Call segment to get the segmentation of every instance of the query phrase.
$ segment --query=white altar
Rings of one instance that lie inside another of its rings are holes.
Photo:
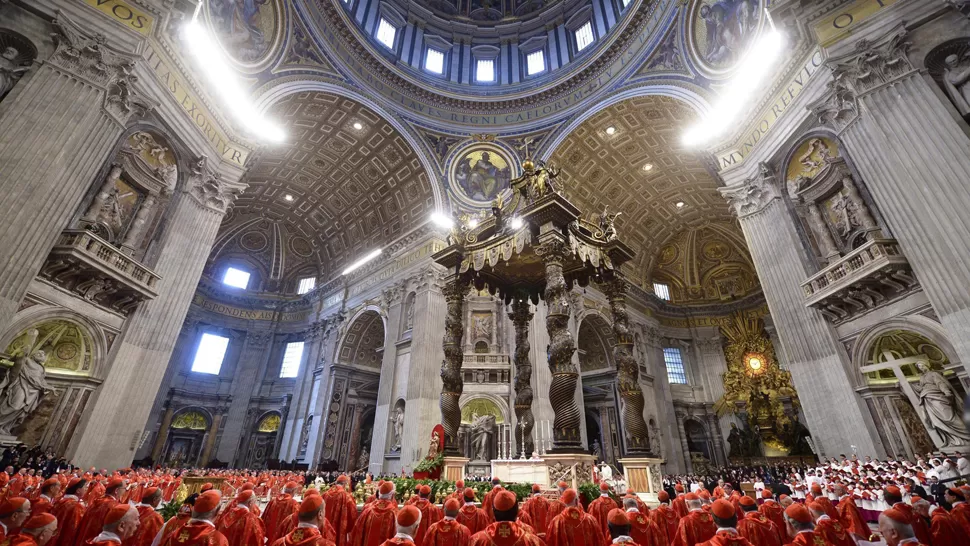
[[[491,473],[493,478],[498,478],[504,482],[519,483],[527,483],[538,484],[544,487],[548,487],[548,464],[545,459],[499,459],[491,461]]]

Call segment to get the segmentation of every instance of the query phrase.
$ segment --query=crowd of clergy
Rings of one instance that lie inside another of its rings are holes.
[[[184,500],[176,515],[164,521],[159,509],[168,500],[180,480],[163,471],[57,474],[32,487],[20,474],[0,473],[0,546],[612,546],[856,546],[872,543],[913,546],[970,545],[970,487],[950,488],[945,492],[949,510],[891,485],[881,492],[887,508],[878,515],[876,526],[867,524],[853,498],[837,483],[831,499],[819,483],[813,483],[804,500],[762,489],[759,499],[738,493],[730,484],[691,491],[678,482],[672,495],[662,490],[658,495],[659,505],[651,509],[633,492],[617,498],[606,483],[600,485],[600,495],[584,506],[577,491],[561,481],[551,492],[534,485],[528,498],[520,499],[496,479],[482,499],[461,481],[440,506],[432,502],[430,486],[421,484],[403,506],[399,505],[393,481],[381,481],[360,508],[351,493],[351,480],[343,474],[324,490],[294,474],[229,472],[217,489],[208,483]]]

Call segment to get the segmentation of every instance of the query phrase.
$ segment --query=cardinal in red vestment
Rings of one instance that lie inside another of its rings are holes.
[[[833,519],[838,520],[839,516],[837,510],[829,498],[827,497],[818,483],[813,483],[811,487],[812,496],[812,500],[805,499],[809,502],[817,502],[823,509],[824,513]]]
[[[962,531],[966,536],[970,536],[970,505],[967,505],[963,492],[955,488],[948,488],[944,493],[944,499],[951,505],[951,509],[949,513],[951,517],[960,527]]]
[[[788,536],[793,537],[787,546],[834,546],[823,536],[814,532],[814,519],[810,511],[804,504],[798,503],[793,503],[785,508],[786,529]]]
[[[222,509],[214,522],[218,528],[221,523],[233,510],[238,504],[238,499],[240,494],[245,491],[254,491],[255,487],[252,483],[244,483],[239,489],[235,497]],[[258,519],[260,516],[260,510],[257,503],[255,502],[251,504],[251,509]]]
[[[551,518],[549,517],[550,507],[549,502],[542,494],[541,487],[535,483],[531,488],[532,494],[522,505],[519,515],[526,514],[534,529],[535,529],[544,536],[545,531]]]
[[[488,522],[491,523],[495,521],[493,513],[493,508],[492,504],[495,496],[498,492],[505,489],[501,486],[501,480],[497,478],[491,479],[492,489],[488,492],[485,495],[482,502],[482,509],[485,513],[488,519]]]
[[[518,506],[515,494],[511,491],[503,490],[494,495],[493,512],[496,521],[472,536],[469,546],[543,546],[543,541],[535,534],[516,521],[518,514]]]
[[[836,508],[839,519],[848,532],[863,539],[867,539],[871,532],[852,496],[847,494],[844,486],[840,484],[836,484],[835,491],[839,498]]]
[[[161,541],[161,546],[228,546],[228,541],[223,533],[216,529],[213,522],[218,512],[219,504],[221,500],[221,493],[215,490],[208,490],[198,496],[193,507],[191,520],[179,529],[171,533]]]
[[[30,516],[30,503],[26,498],[20,497],[7,497],[0,505],[0,543],[13,534],[19,529]]]
[[[43,513],[31,517],[25,521],[19,533],[13,535],[3,542],[7,546],[45,546],[56,536],[58,523],[56,518],[51,513]]]
[[[928,543],[920,540],[916,537],[915,531],[910,522],[912,518],[904,512],[899,510],[894,507],[884,511],[880,515],[878,519],[878,528],[880,533],[888,546],[896,546],[902,544],[909,546],[928,546]]]
[[[297,511],[284,519],[279,525],[277,534],[281,537],[288,534],[299,526],[299,512]],[[337,535],[335,530],[328,520],[325,519],[323,525],[320,529],[321,533],[325,539],[332,542],[336,542]],[[303,500],[313,496],[320,496],[319,492],[314,488],[305,489]],[[326,503],[324,500],[324,514],[326,514]]]
[[[49,478],[43,484],[40,490],[40,494],[35,499],[31,501],[31,514],[34,515],[51,512],[54,500],[60,495],[61,487],[60,481],[55,478]]]
[[[280,535],[280,526],[286,518],[297,512],[299,506],[298,502],[294,499],[294,495],[300,486],[294,481],[289,481],[284,486],[283,492],[268,503],[262,516],[266,534],[267,541],[272,545]]]
[[[443,519],[430,527],[421,546],[468,546],[472,535],[469,529],[457,521],[456,519],[460,509],[460,504],[458,500],[453,498],[449,498],[444,502]]]
[[[119,498],[125,487],[123,479],[116,478],[109,481],[105,488],[105,495],[89,506],[85,513],[76,536],[75,546],[81,546],[96,536],[101,532],[105,521],[105,517],[109,510],[120,502]]]
[[[456,499],[459,503],[459,505],[463,505],[463,494],[465,485],[463,480],[456,480],[455,485],[456,489],[445,498],[445,500],[452,498]]]
[[[560,498],[549,501],[549,512],[547,516],[547,521],[550,522],[560,513],[565,509],[565,506],[560,499],[562,495],[570,486],[564,481],[560,481],[557,485],[558,493]]]
[[[675,493],[676,497],[672,500],[672,508],[679,518],[682,518],[686,516],[689,510],[686,503],[686,496],[684,492],[684,486],[679,483],[675,485]]]
[[[104,517],[103,526],[100,533],[85,543],[88,546],[119,546],[125,541],[130,539],[137,531],[139,524],[139,513],[135,507],[126,503],[116,503],[107,512]]]
[[[669,494],[662,490],[657,493],[660,505],[651,511],[651,519],[664,533],[665,541],[669,544],[676,533],[680,519],[670,506],[670,501]]]
[[[415,535],[422,522],[422,513],[414,504],[407,505],[397,512],[395,519],[397,532],[395,536],[383,542],[381,546],[415,546],[416,542]],[[419,486],[419,490],[423,487],[427,486]]]
[[[424,545],[424,538],[431,525],[441,520],[443,516],[441,509],[429,501],[431,489],[428,485],[421,485],[419,489],[419,496],[417,501],[413,505],[421,512],[421,521],[412,538],[417,545]]]
[[[710,506],[709,514],[717,528],[711,539],[698,543],[702,546],[755,546],[748,539],[741,535],[737,528],[739,518],[737,514],[738,506],[729,498],[716,499]],[[730,495],[731,491],[725,485],[726,493]]]
[[[141,502],[135,506],[139,514],[139,524],[136,533],[131,537],[123,542],[123,546],[150,546],[164,523],[162,516],[156,510],[162,498],[163,493],[158,487],[148,487],[142,491],[141,498]]]
[[[253,490],[246,490],[240,492],[235,499],[235,505],[231,509],[227,507],[217,520],[216,528],[223,534],[232,546],[263,546],[265,537],[265,529],[262,520],[253,513],[251,505],[255,503],[255,496]]]
[[[87,489],[88,482],[80,478],[73,478],[69,483],[64,495],[54,503],[51,512],[57,519],[59,526],[57,534],[51,542],[52,546],[74,546],[76,535],[85,511],[85,507],[81,501]]]
[[[296,528],[270,545],[271,546],[335,546],[334,542],[324,537],[319,530],[324,527],[326,522],[324,503],[323,497],[319,495],[313,495],[304,498],[298,509],[298,523]]]
[[[710,540],[716,534],[717,528],[710,513],[702,508],[702,503],[697,495],[690,493],[683,496],[688,508],[688,514],[680,520],[677,531],[671,539],[671,546],[692,546]]]
[[[735,526],[739,535],[745,538],[754,546],[782,546],[786,541],[785,532],[766,516],[760,512],[754,499],[746,495],[740,498],[739,504],[745,516],[738,520]]]
[[[825,537],[826,540],[836,546],[855,546],[855,541],[838,520],[831,518],[825,511],[823,506],[816,501],[808,503],[808,507],[815,519],[815,534]]]
[[[918,540],[922,543],[929,544],[931,539],[929,527],[926,522],[914,514],[912,506],[902,502],[902,492],[897,486],[887,486],[884,490],[883,496],[885,501],[888,505],[902,513],[908,520],[914,531]]]
[[[488,519],[483,510],[477,507],[475,503],[475,494],[474,490],[470,488],[466,488],[463,493],[464,503],[456,518],[458,522],[468,528],[472,535],[484,530],[488,525]]]
[[[395,535],[396,523],[397,503],[394,497],[394,484],[390,482],[383,482],[378,491],[378,500],[366,507],[355,524],[350,540],[350,546],[378,546]]]
[[[627,513],[620,509],[613,509],[607,515],[607,523],[606,544],[611,544],[627,546],[641,546],[632,536],[631,523]]]
[[[636,499],[630,498],[624,498],[623,503],[623,508],[629,521],[630,528],[627,534],[640,546],[668,546],[665,530],[661,529],[648,515],[641,512],[637,505]]]
[[[618,504],[609,494],[610,489],[608,484],[602,482],[599,487],[600,491],[600,496],[589,504],[587,512],[594,517],[602,530],[607,534],[607,524],[608,516],[611,511],[619,508]]]
[[[764,489],[761,494],[763,502],[757,510],[771,521],[778,527],[783,543],[787,542],[787,529],[784,516],[784,509],[773,497],[770,489]]]
[[[350,479],[345,475],[341,475],[337,480],[336,484],[326,491],[323,496],[325,503],[325,515],[328,522],[333,526],[336,536],[336,546],[346,546],[357,518],[357,507],[352,495],[347,490],[350,486]]]
[[[561,498],[566,508],[550,522],[546,532],[546,543],[550,546],[600,546],[604,539],[604,532],[600,527],[597,521],[592,515],[582,512],[578,507],[579,501],[577,492],[573,489],[566,489]]]

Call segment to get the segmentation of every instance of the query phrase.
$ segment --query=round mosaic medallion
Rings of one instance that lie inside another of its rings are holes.
[[[764,0],[692,0],[687,14],[688,28],[688,44],[693,62],[705,76],[713,78],[724,78],[731,72],[761,33],[765,23],[764,8]]]
[[[678,254],[678,248],[674,245],[667,245],[660,250],[659,260],[661,265],[667,265],[671,263],[676,259]]]
[[[302,237],[292,237],[290,244],[291,250],[300,257],[311,257],[313,250],[311,243],[306,239]]]
[[[284,32],[284,10],[282,0],[266,0],[239,2],[232,0],[205,0],[206,18],[209,28],[230,60],[244,70],[257,71],[265,69],[282,45]]]
[[[452,190],[460,199],[480,207],[489,204],[504,190],[508,189],[513,175],[513,163],[506,151],[494,145],[478,144],[469,147],[459,152],[451,166],[449,179]]]
[[[268,242],[266,237],[263,233],[256,231],[250,231],[243,234],[240,239],[240,244],[244,249],[255,252],[259,252],[266,248]]]

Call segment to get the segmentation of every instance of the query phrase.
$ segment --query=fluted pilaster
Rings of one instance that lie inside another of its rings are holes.
[[[785,346],[794,383],[811,431],[819,447],[827,454],[852,452],[851,444],[857,446],[860,455],[879,455],[877,440],[872,435],[871,418],[853,389],[847,371],[847,358],[832,328],[816,310],[806,307],[800,283],[810,275],[800,254],[802,246],[791,216],[780,198],[774,178],[765,165],[762,174],[739,185],[721,189],[738,216],[781,342]],[[832,400],[839,400],[839,411],[832,412]]]
[[[909,63],[906,31],[898,30],[876,43],[861,41],[853,54],[830,60],[834,70],[833,92],[812,107],[822,121],[839,131],[848,152],[893,234],[900,244],[966,369],[970,369],[970,258],[970,194],[966,187],[970,176],[970,139],[951,115],[925,78]]]
[[[248,436],[243,429],[246,424],[250,401],[254,393],[261,371],[267,369],[270,352],[274,335],[272,331],[250,331],[246,333],[245,345],[234,368],[230,390],[233,394],[216,454],[216,458],[223,462],[231,463],[235,466],[241,465],[246,454],[240,446],[240,440],[244,435]]]
[[[280,456],[281,460],[293,460],[300,457],[299,448],[302,437],[303,426],[311,411],[310,406],[314,381],[314,371],[319,361],[326,327],[326,321],[314,321],[304,333],[305,349],[293,390],[293,408],[289,413],[281,431]]]
[[[0,332],[6,329],[25,294],[28,285],[38,272],[60,232],[65,228],[123,130],[128,119],[144,111],[144,105],[132,95],[130,88],[134,58],[110,49],[102,36],[90,36],[60,16],[55,23],[57,48],[51,58],[28,73],[0,105],[0,206],[0,248],[4,249],[4,261],[0,269]]]
[[[244,185],[222,180],[207,167],[205,158],[200,158],[182,189],[171,200],[168,227],[162,237],[156,271],[161,276],[157,286],[158,297],[141,305],[130,317],[108,367],[108,373],[97,393],[86,421],[75,436],[73,453],[68,454],[79,464],[120,468],[129,464],[163,377],[211,247],[226,209]],[[209,195],[207,199],[199,199],[200,195]]]

